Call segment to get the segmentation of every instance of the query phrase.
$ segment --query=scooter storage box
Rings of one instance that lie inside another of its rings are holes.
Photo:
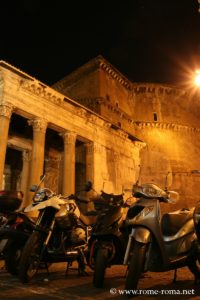
[[[23,197],[23,193],[20,191],[0,191],[0,212],[12,212],[18,209],[20,206],[22,202]]]

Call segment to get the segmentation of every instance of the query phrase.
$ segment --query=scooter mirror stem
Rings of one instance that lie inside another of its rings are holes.
[[[138,165],[138,177],[136,181],[135,185],[138,186],[141,178],[141,165]]]
[[[200,170],[191,170],[191,173],[194,174],[200,174]]]
[[[168,177],[171,172],[169,171],[168,170],[165,180],[165,191],[168,191]]]

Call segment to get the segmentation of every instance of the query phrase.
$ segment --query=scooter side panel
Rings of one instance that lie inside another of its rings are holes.
[[[180,228],[180,229],[175,235],[169,236],[163,236],[164,241],[167,242],[173,241],[178,239],[181,238],[187,234],[189,234],[193,232],[194,232],[194,223],[193,219],[190,219],[184,226]]]
[[[196,237],[195,233],[194,232],[190,232],[192,233],[188,234],[187,239],[186,236],[181,237],[175,240],[169,241],[165,243],[166,247],[166,251],[168,255],[172,260],[174,256],[175,257],[183,255],[188,252],[189,252],[191,248],[191,244],[195,241]]]

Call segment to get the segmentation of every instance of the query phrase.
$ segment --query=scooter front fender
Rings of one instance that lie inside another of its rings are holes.
[[[141,243],[142,243],[146,244],[150,242],[151,237],[151,233],[147,228],[141,227],[135,227],[137,228],[133,228],[131,235],[135,240]]]
[[[151,233],[148,229],[144,227],[138,227],[140,226],[132,228],[131,233],[130,233],[126,249],[125,253],[124,260],[123,264],[127,264],[129,259],[131,248],[134,239],[135,240],[138,242],[145,244],[149,243],[151,239]]]

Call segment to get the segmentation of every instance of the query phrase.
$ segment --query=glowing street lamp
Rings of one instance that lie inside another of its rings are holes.
[[[195,75],[195,80],[194,78],[195,84],[196,86],[200,86],[200,70],[196,70]]]
[[[198,11],[200,14],[200,0],[198,0],[199,7]]]

